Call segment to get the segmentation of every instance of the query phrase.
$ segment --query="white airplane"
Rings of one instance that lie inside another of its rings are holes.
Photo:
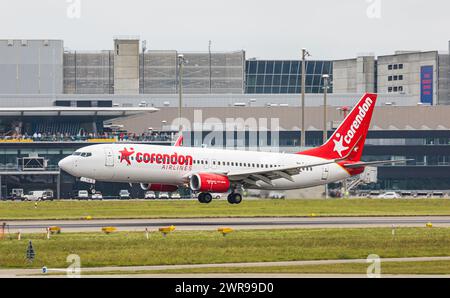
[[[78,150],[72,155],[59,162],[60,168],[72,175],[93,184],[97,181],[129,183],[139,183],[144,190],[171,192],[175,191],[181,186],[189,186],[192,191],[199,193],[198,200],[202,203],[209,203],[213,200],[211,193],[229,193],[228,202],[232,204],[241,204],[242,197],[238,190],[242,188],[268,190],[289,190],[313,187],[340,181],[352,176],[361,174],[367,166],[386,164],[403,161],[362,162],[360,160],[376,101],[378,95],[366,93],[330,138],[323,146],[294,154],[256,152],[201,148],[180,147],[181,138],[174,147],[137,144],[105,144],[89,146]]]

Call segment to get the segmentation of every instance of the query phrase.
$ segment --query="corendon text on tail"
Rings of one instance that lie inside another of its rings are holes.
[[[294,154],[256,152],[201,148],[181,147],[181,137],[174,147],[138,144],[107,144],[90,146],[77,150],[73,155],[63,159],[59,164],[61,169],[76,177],[85,178],[85,181],[102,181],[140,184],[143,189],[157,191],[173,191],[182,186],[187,186],[194,192],[199,193],[198,198],[201,203],[209,203],[213,200],[211,193],[228,193],[228,201],[232,204],[239,204],[242,200],[239,189],[287,190],[313,187],[340,181],[363,172],[366,166],[392,163],[394,161],[362,162],[361,158],[367,133],[376,103],[377,95],[368,93],[361,98],[339,127],[325,144],[319,147]]]
[[[363,105],[358,107],[358,115],[356,116],[354,121],[352,125],[348,131],[344,139],[346,144],[350,144],[351,140],[353,139],[357,132],[357,131],[363,122],[364,119],[373,103],[373,100],[369,97],[368,97]]]

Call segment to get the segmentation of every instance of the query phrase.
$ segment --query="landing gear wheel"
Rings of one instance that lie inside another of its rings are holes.
[[[211,194],[209,193],[201,193],[198,195],[198,199],[200,203],[207,204],[211,203],[213,199]]]
[[[242,201],[242,195],[238,193],[233,193],[229,195],[228,195],[227,199],[230,204],[240,204]]]
[[[207,204],[211,203],[213,199],[211,194],[209,193],[205,193],[203,199],[203,203]]]
[[[233,197],[232,199],[233,194],[229,194],[227,197],[227,199],[230,204],[234,204],[234,202]]]
[[[201,194],[198,194],[197,198],[200,203],[203,203],[204,201],[204,193],[199,193]]]

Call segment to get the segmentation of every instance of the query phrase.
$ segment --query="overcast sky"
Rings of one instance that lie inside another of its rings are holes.
[[[450,2],[444,0],[247,0],[2,0],[0,4],[0,39],[16,38],[63,39],[66,47],[75,50],[91,50],[112,49],[113,36],[132,35],[147,40],[149,48],[161,50],[174,49],[182,51],[208,51],[208,41],[212,40],[212,51],[246,50],[248,58],[252,57],[272,59],[296,59],[302,47],[308,48],[315,59],[332,59],[349,58],[359,54],[375,53],[376,55],[389,54],[397,50],[434,50],[447,51],[450,38]],[[77,7],[77,1],[81,1],[81,7]]]

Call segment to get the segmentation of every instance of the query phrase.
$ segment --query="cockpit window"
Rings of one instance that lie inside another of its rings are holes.
[[[75,152],[74,151],[73,156],[89,157],[93,156],[92,155],[92,153],[88,152]]]

